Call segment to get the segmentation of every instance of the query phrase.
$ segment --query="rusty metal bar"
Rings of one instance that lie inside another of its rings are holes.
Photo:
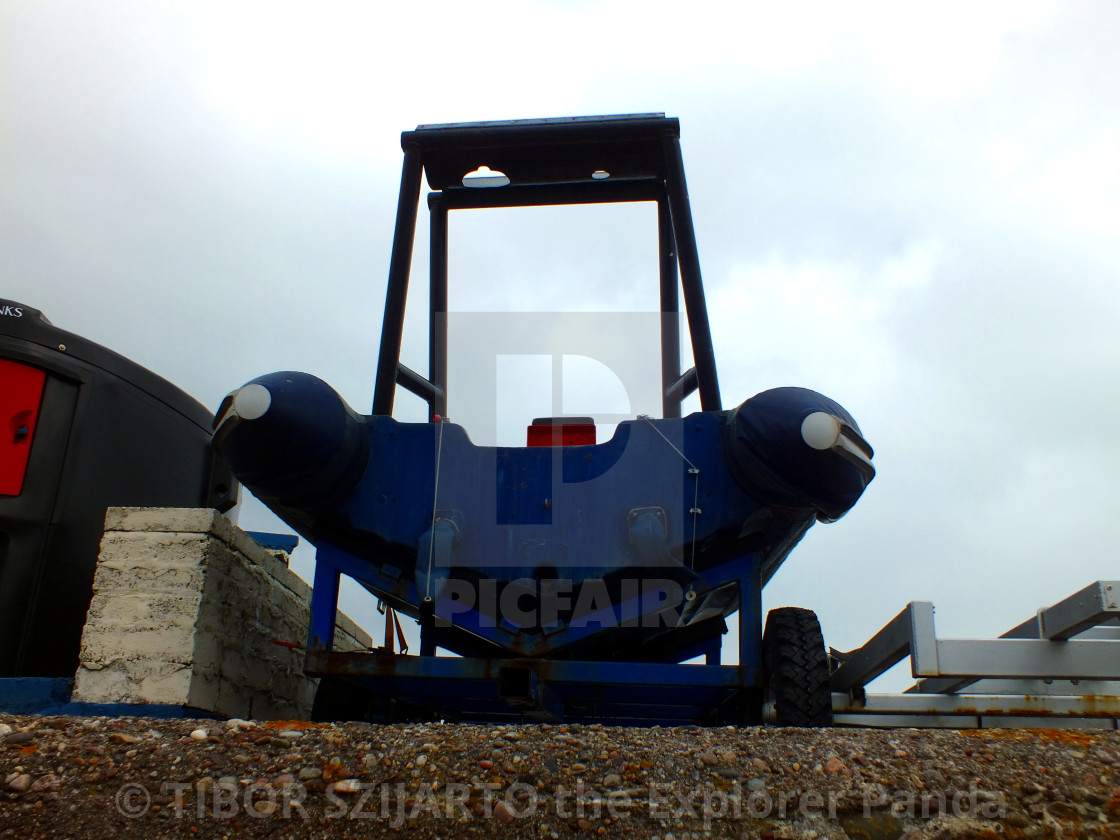
[[[979,717],[994,716],[1016,718],[1027,716],[1051,718],[1085,718],[1104,721],[1120,718],[1120,696],[1081,697],[1009,696],[1005,694],[869,694],[859,702],[851,700],[847,693],[832,692],[832,716],[851,716],[859,725],[868,726],[866,716],[886,715],[915,716],[968,716]],[[958,726],[960,722],[954,721],[952,726]]]

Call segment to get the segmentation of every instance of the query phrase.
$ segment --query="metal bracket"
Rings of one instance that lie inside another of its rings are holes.
[[[1025,726],[1028,716],[1049,719],[1055,716],[1082,721],[1082,725],[1120,726],[1120,629],[1112,626],[1120,616],[1120,581],[1097,581],[995,639],[937,639],[931,602],[912,602],[862,647],[847,653],[834,652],[832,659],[839,664],[831,676],[835,713],[844,723],[861,725],[990,726]],[[862,688],[908,655],[913,675],[921,680],[903,695],[868,695]],[[977,719],[971,724],[962,722],[961,715]],[[961,694],[961,690],[970,686],[975,693]]]

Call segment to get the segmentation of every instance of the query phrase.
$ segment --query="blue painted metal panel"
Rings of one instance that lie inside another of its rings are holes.
[[[0,678],[0,712],[11,714],[98,716],[123,716],[161,718],[203,718],[222,719],[214,713],[181,705],[167,704],[144,704],[75,702],[70,699],[74,680],[70,678]]]
[[[651,623],[662,605],[678,608],[687,589],[706,589],[752,574],[762,552],[740,553],[742,527],[762,506],[740,487],[726,466],[720,441],[725,418],[722,413],[699,413],[683,419],[623,422],[612,439],[598,446],[526,449],[474,447],[461,428],[451,425],[400,423],[387,417],[368,417],[369,450],[375,455],[340,513],[348,525],[338,544],[320,543],[319,561],[343,571],[404,612],[416,616],[426,595],[436,601],[436,614],[481,641],[520,655],[546,656],[644,618]],[[634,516],[653,510],[663,529],[644,544],[634,537]],[[560,614],[547,621],[543,604],[551,594]],[[561,462],[562,481],[550,481],[553,460]],[[526,590],[525,600],[508,597],[515,582]],[[515,620],[516,605],[537,621]],[[436,449],[442,462],[438,489],[435,482]],[[454,635],[443,634],[445,647],[456,650]],[[438,527],[432,540],[433,501]],[[326,624],[318,621],[316,632],[322,639]],[[790,519],[799,526],[805,514]]]
[[[73,684],[73,678],[32,678],[0,678],[0,711],[13,714],[38,714],[47,709],[55,708],[68,702]]]
[[[650,663],[438,657],[312,652],[307,665],[313,671],[343,677],[383,697],[407,702],[425,717],[490,720],[560,719],[589,722],[657,724],[746,722],[753,713],[751,687],[758,679],[758,670],[739,667]],[[521,689],[503,693],[503,680]]]
[[[290,554],[295,550],[299,543],[299,539],[296,535],[281,534],[268,532],[248,531],[246,533],[261,546],[269,550],[278,550]]]

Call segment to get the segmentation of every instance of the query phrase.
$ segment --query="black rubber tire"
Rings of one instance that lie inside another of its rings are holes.
[[[321,678],[315,694],[310,720],[318,722],[337,722],[367,720],[369,700],[363,691],[355,686],[335,677],[326,676]]]
[[[430,711],[377,693],[338,677],[325,676],[320,679],[313,703],[311,720],[317,722],[336,722],[359,721],[384,724],[404,722],[429,722],[436,719]]]
[[[781,726],[826,727],[833,724],[828,659],[818,619],[813,611],[794,607],[771,609],[767,617],[762,646],[766,693],[764,701],[764,715],[768,722]]]

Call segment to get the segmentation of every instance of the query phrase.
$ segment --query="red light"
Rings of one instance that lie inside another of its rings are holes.
[[[528,447],[594,445],[596,441],[596,428],[592,418],[582,417],[566,417],[562,418],[536,418],[528,428],[527,443]]]
[[[45,374],[42,370],[18,363],[0,359],[0,495],[17,496],[21,493],[45,382]]]

